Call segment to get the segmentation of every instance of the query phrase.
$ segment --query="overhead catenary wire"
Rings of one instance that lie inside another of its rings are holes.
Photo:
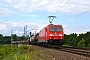
[[[70,2],[70,0],[67,1],[63,6],[61,6],[60,9],[59,6],[54,10],[53,15],[60,11],[63,7],[66,6],[66,4],[68,4]],[[71,19],[77,18],[76,17],[80,16],[80,15],[85,14],[87,12],[81,13],[73,17],[71,17]],[[41,27],[43,24],[44,21],[47,21],[47,19],[44,20],[41,24]],[[67,21],[64,21],[64,24],[65,22],[69,21],[68,19]],[[37,28],[40,27],[40,26],[35,27]],[[87,9],[85,8],[85,9]],[[59,8],[59,9],[58,8]]]
[[[58,7],[56,7],[56,9],[53,11],[52,16],[58,12],[67,4],[70,2],[70,0],[67,1],[63,6],[60,7],[61,4]],[[45,21],[47,20],[47,17]],[[62,2],[65,1],[63,0]],[[55,10],[57,11],[55,12]],[[40,23],[43,24],[43,23]],[[59,7],[60,7],[60,8]],[[59,8],[59,9],[58,9]],[[58,10],[57,9],[58,9]],[[44,22],[44,21],[43,21]],[[42,25],[41,26],[42,26]]]
[[[68,0],[64,5],[60,7],[57,11],[53,13],[53,15],[60,11],[62,8],[70,2],[70,0]]]
[[[89,11],[90,11],[90,10],[84,11],[86,12],[81,13],[80,12],[82,12],[82,11],[87,9],[87,8],[84,8],[77,12],[78,13],[79,11],[80,14],[77,15],[73,17],[70,16],[74,16],[73,15],[69,16],[71,17],[70,19],[65,21],[61,23],[63,23],[67,22],[71,19],[73,19],[82,15],[88,12]],[[68,19],[67,17],[66,19]],[[65,19],[64,18],[64,20],[65,20]],[[90,8],[89,6],[88,9],[89,7]]]
[[[63,6],[58,9],[59,6],[54,10],[53,15],[60,11],[64,6],[70,2],[70,0],[68,0]],[[85,12],[79,14],[73,17],[70,18],[73,19],[84,14],[88,12],[89,11],[85,11]],[[55,11],[57,8],[58,10],[55,12]],[[88,8],[86,8],[82,9],[83,10]],[[81,11],[81,10],[79,11],[80,13]],[[68,22],[66,21],[65,21],[63,22]],[[72,14],[71,16],[73,16]],[[69,21],[69,20],[68,19],[68,21]]]
[[[70,19],[63,22],[63,23],[67,22],[71,19],[77,18],[78,17],[88,12],[89,10],[86,11],[81,13],[75,16],[70,18]],[[83,8],[85,9],[82,9],[82,11],[86,9],[88,8]],[[77,12],[81,12],[81,10],[79,11]],[[73,16],[72,14],[71,16]]]
[[[64,23],[70,21],[70,20],[80,16],[88,12],[89,11],[86,11],[82,13],[75,16],[70,19],[63,22]]]
[[[71,15],[68,17],[65,18],[65,19],[62,20],[66,20],[64,22],[67,22],[67,19],[71,18],[70,19],[74,19],[75,17],[78,17],[80,15],[84,14],[87,11],[83,12],[83,10],[86,10],[86,8],[81,9],[80,11],[74,13],[81,13],[76,15],[77,16]],[[83,12],[83,13],[82,13]],[[63,23],[63,22],[62,23]]]
[[[60,3],[59,6],[57,6],[54,10],[50,15],[52,15],[56,10],[57,12],[57,10],[61,5]],[[65,0],[62,0],[61,3],[64,1]]]
[[[85,8],[77,12],[79,12],[79,14],[76,15],[72,15],[70,16],[71,18],[69,19],[67,18],[68,20],[64,21],[63,23],[69,22],[68,21],[70,21],[70,19],[73,19],[78,17],[88,12],[89,10],[86,11],[83,11],[84,10],[89,8]],[[53,13],[53,15],[55,14],[61,10],[61,8],[63,8],[70,0],[65,5],[61,7],[60,9]],[[82,12],[81,11],[82,11]],[[80,13],[81,12],[81,13]]]
[[[53,13],[53,15],[60,11],[64,6],[70,2],[70,0],[68,0],[64,5],[60,7],[57,11]],[[85,13],[87,12],[84,12],[84,13],[78,14],[78,15],[71,18],[72,19],[73,19]],[[55,11],[59,6],[54,10]],[[68,21],[64,21],[64,23],[66,22]],[[36,27],[37,28],[40,26]],[[84,9],[86,9],[85,7]],[[45,21],[46,21],[46,20],[45,19]],[[42,25],[41,24],[41,26],[42,26]]]
[[[71,1],[69,0],[61,7],[57,11],[53,13],[53,15],[60,11],[67,4]],[[84,14],[87,13],[88,11],[85,11],[86,12],[81,13],[73,17],[71,19],[73,19]],[[59,6],[54,10],[55,11]],[[86,9],[85,7],[83,10]],[[64,22],[67,22],[67,21],[64,21]],[[72,14],[71,16],[73,16]],[[68,20],[68,21],[70,21]],[[81,12],[81,11],[80,11]]]

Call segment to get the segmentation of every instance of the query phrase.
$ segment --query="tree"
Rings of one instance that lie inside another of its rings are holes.
[[[71,45],[72,47],[72,43],[73,37],[69,37],[71,38],[68,38],[66,42],[68,44],[66,45]]]
[[[85,41],[82,37],[82,40],[79,41],[77,47],[83,48],[84,46],[85,48]]]
[[[77,46],[77,42],[78,42],[76,38],[72,38],[74,39],[70,42],[72,44],[70,45],[76,47]]]
[[[9,36],[4,36],[4,43],[6,44],[10,44],[11,42],[11,37]]]
[[[0,40],[3,40],[3,36],[4,35],[0,34]]]
[[[85,37],[86,40],[85,43],[87,47],[89,43],[90,45],[90,32],[87,32],[85,35],[86,39]]]
[[[16,34],[12,34],[12,37],[15,42],[17,39],[17,35]]]
[[[90,47],[90,42],[88,45],[89,49]]]
[[[23,36],[18,36],[17,39],[17,41],[21,41],[27,39]]]
[[[4,43],[3,36],[4,35],[0,34],[0,44]]]
[[[74,39],[75,37],[76,39],[77,35],[76,33],[72,33],[71,35]]]

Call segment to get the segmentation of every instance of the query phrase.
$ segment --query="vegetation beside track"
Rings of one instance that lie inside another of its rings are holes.
[[[16,53],[18,51],[17,46],[18,45],[13,45],[13,48],[11,48],[10,44],[3,44],[5,45],[1,44],[0,45],[0,60],[13,53]]]
[[[10,45],[0,45],[0,60],[44,60],[49,56],[45,54],[44,55],[43,51],[34,49],[32,46],[22,45],[22,46],[18,48],[17,45],[13,45],[11,49]],[[3,46],[3,47],[2,48],[2,46]]]
[[[64,46],[65,45],[75,47],[86,48],[90,48],[90,31],[86,32],[88,33],[77,34],[77,33],[68,34],[70,35],[64,34],[65,38],[64,40],[65,42]],[[0,36],[0,44],[10,44],[11,43],[11,36],[3,36],[1,33]],[[12,34],[13,40],[12,41],[23,41],[25,39],[29,39],[22,36],[17,36],[16,34]]]
[[[66,35],[64,35],[65,37],[65,44],[63,45],[68,46],[76,47],[83,48],[90,48],[90,32],[85,33],[79,34],[73,33],[69,35],[64,34]]]

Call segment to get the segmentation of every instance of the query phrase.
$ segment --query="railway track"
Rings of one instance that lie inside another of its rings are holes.
[[[82,48],[69,47],[61,46],[63,47],[57,46],[40,46],[43,47],[53,49],[60,51],[62,51],[71,53],[80,55],[88,57],[90,57],[90,49]]]
[[[88,57],[90,57],[90,49],[80,48],[68,47],[58,47],[54,49],[62,51],[72,53],[85,56]]]

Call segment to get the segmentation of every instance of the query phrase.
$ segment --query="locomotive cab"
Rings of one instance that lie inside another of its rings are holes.
[[[44,28],[39,32],[38,41],[42,43],[44,43],[56,45],[62,45],[64,42],[64,34],[62,25],[56,25],[50,24]]]
[[[48,39],[47,40],[49,44],[54,44],[54,45],[58,44],[62,45],[64,42],[64,36],[63,29],[62,25],[56,25],[50,24],[48,27],[48,38],[47,36]]]

